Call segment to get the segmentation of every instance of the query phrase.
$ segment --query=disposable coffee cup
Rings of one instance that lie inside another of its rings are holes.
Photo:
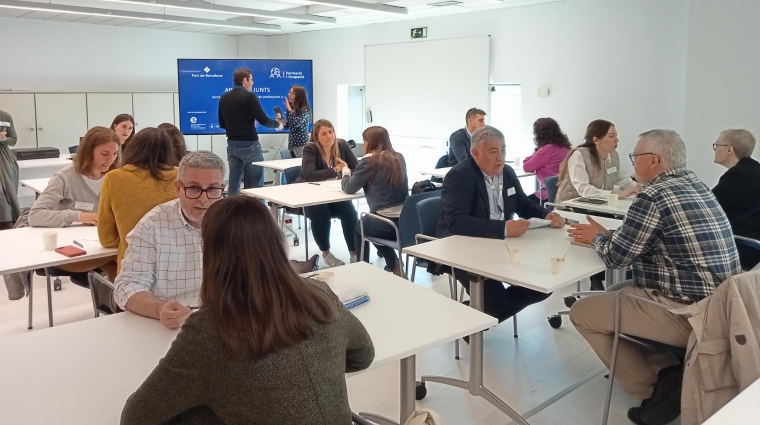
[[[43,245],[44,250],[49,251],[54,250],[57,246],[58,232],[54,231],[47,231],[42,233]]]
[[[618,204],[619,195],[617,194],[612,194],[612,193],[607,195],[607,202],[609,206],[617,206]]]
[[[334,273],[327,271],[321,271],[316,274],[313,278],[324,282],[328,284],[328,285],[332,285],[334,282]]]
[[[550,258],[550,270],[552,274],[560,274],[563,272],[565,260],[561,258]]]
[[[513,163],[515,168],[521,168],[521,156],[520,158],[519,156],[514,158],[514,163]]]
[[[518,265],[520,260],[521,252],[520,250],[512,250],[507,252],[507,264],[511,266],[516,266]]]

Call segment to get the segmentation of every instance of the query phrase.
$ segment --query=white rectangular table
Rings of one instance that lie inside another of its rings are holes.
[[[305,207],[365,198],[363,190],[353,194],[347,194],[341,191],[323,191],[321,185],[329,182],[322,182],[320,183],[298,183],[240,190],[242,194],[254,197],[268,201],[273,217],[278,218],[278,206],[284,206],[292,208],[301,209],[306,219],[306,214]],[[308,261],[309,256],[308,245],[308,225],[306,225],[305,233],[305,246],[306,258]],[[334,185],[338,180],[328,181]]]
[[[50,178],[38,178],[40,179],[35,179],[21,180],[20,182],[21,186],[26,187],[34,191],[38,195],[42,193],[48,185]]]
[[[0,415],[4,424],[50,424],[62,425],[117,424],[125,402],[146,378],[168,350],[177,333],[164,327],[159,321],[145,318],[126,312],[49,329],[3,338],[0,343],[0,370]],[[400,360],[400,421],[404,421],[415,408],[415,354],[495,325],[495,319],[370,265],[362,262],[331,269],[337,282],[348,282],[369,291],[370,301],[351,310],[365,326],[375,345],[375,358],[370,370]],[[374,421],[377,416],[363,413]]]
[[[56,158],[26,160],[18,161],[19,169],[19,176],[20,180],[25,180],[45,178],[50,178],[61,169],[72,164],[69,153]],[[20,184],[18,190],[19,203],[22,208],[30,206],[34,201],[36,193],[33,189],[30,189],[25,186]]]
[[[281,181],[280,174],[284,172],[287,168],[298,167],[302,165],[302,158],[292,158],[288,159],[272,160],[264,161],[260,161],[254,162],[251,164],[274,170],[275,176],[273,184],[276,185],[280,185]]]
[[[403,251],[409,255],[466,271],[478,278],[470,284],[470,307],[483,312],[484,300],[484,280],[488,278],[545,293],[550,293],[604,270],[606,266],[593,249],[572,245],[566,231],[567,227],[560,229],[545,227],[529,230],[519,238],[508,238],[506,242],[511,250],[521,250],[521,257],[518,266],[510,266],[506,264],[507,250],[504,240],[453,236],[405,248]],[[527,425],[526,420],[483,385],[483,346],[482,331],[470,337],[470,354],[471,358],[469,380],[424,375],[421,380],[440,383],[468,390],[471,395],[482,397],[520,424]],[[557,275],[551,274],[549,259],[553,257],[561,257],[567,253],[563,272]],[[586,223],[585,215],[560,212],[563,217]],[[600,219],[600,223],[609,229],[616,229],[620,221],[609,219]],[[526,419],[549,404],[544,403],[537,408],[525,414]],[[558,399],[557,395],[549,401]],[[591,375],[598,374],[600,370]]]
[[[594,212],[614,215],[617,217],[624,217],[627,213],[634,199],[632,198],[619,199],[617,206],[611,206],[605,203],[600,205],[581,202],[576,201],[580,198],[576,198],[558,203],[548,203],[546,204],[561,208],[571,208],[575,210],[586,210],[593,214]]]
[[[68,165],[72,164],[72,154],[64,154],[56,158],[35,159],[29,160],[22,160],[18,161],[19,169],[22,170],[38,168],[55,168],[56,170],[64,167]]]
[[[29,227],[7,230],[0,232],[0,245],[3,249],[0,258],[0,275],[8,274],[94,259],[117,255],[117,248],[105,248],[100,244],[96,226],[72,226],[64,228],[53,228]],[[81,256],[70,258],[53,251],[44,251],[42,241],[42,233],[48,231],[58,231],[58,247],[72,245],[75,239],[82,244],[87,253]],[[52,293],[49,279],[47,284],[49,325],[53,327],[52,302]],[[29,329],[32,329],[32,289],[30,286],[29,297]]]
[[[760,379],[758,379],[722,408],[707,420],[703,425],[755,425],[760,424]]]
[[[438,178],[445,178],[446,174],[450,171],[452,167],[448,167],[444,168],[424,170],[420,172],[420,174],[427,175]],[[518,178],[525,177],[535,176],[535,173],[526,172],[520,168],[513,168]]]

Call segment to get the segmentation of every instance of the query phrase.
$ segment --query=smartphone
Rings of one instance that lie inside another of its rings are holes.
[[[585,203],[599,205],[607,204],[607,200],[594,198],[587,198],[584,197],[576,199],[577,202]]]
[[[579,224],[579,221],[570,219],[564,218],[564,223],[568,225],[573,224]]]
[[[274,108],[275,115],[277,119],[282,119],[283,117],[281,109],[278,105],[277,107]]]

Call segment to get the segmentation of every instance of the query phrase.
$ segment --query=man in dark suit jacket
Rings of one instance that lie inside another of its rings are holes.
[[[504,165],[505,143],[503,134],[495,128],[485,125],[472,134],[472,157],[454,166],[445,177],[441,197],[442,206],[436,236],[440,238],[455,235],[488,238],[520,237],[530,228],[528,218],[539,218],[552,220],[552,227],[559,228],[565,226],[560,214],[550,212],[528,198],[524,193],[513,169]],[[517,286],[504,287],[503,283],[487,279],[484,286],[484,312],[503,321],[530,305],[545,299],[550,295]],[[466,272],[456,270],[455,275],[468,291],[470,278]],[[511,219],[516,213],[521,220]]]
[[[471,136],[474,131],[484,126],[486,113],[482,110],[476,108],[472,108],[466,112],[466,127],[455,131],[450,137],[449,141],[448,166],[451,167],[465,160],[470,157],[471,147]]]
[[[727,167],[728,171],[721,177],[718,184],[713,189],[714,194],[727,216],[735,235],[760,240],[760,182],[760,163],[751,157],[756,142],[754,137],[749,131],[741,129],[730,129],[722,132],[714,145],[714,162]],[[760,262],[760,252],[745,245],[737,244],[742,268],[751,269]]]

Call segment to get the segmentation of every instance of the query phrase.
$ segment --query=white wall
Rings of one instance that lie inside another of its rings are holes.
[[[710,186],[714,185],[725,169],[712,163],[713,155],[710,145],[715,141],[719,132],[727,128],[745,128],[753,132],[756,138],[760,137],[760,24],[760,0],[692,0],[689,33],[685,126],[684,136],[689,149],[689,167]],[[760,158],[760,145],[755,150],[754,158]]]
[[[592,119],[603,118],[616,122],[621,138],[621,152],[629,153],[639,132],[656,127],[667,127],[683,132],[689,0],[574,0],[533,6],[331,30],[270,37],[268,54],[272,57],[314,60],[314,109],[316,118],[336,119],[336,85],[362,85],[364,80],[364,45],[404,42],[408,40],[409,28],[427,26],[429,39],[436,39],[491,35],[491,83],[520,83],[523,87],[522,137],[530,140],[533,120],[549,115],[558,120],[574,143],[581,141],[586,126]],[[552,92],[549,98],[539,98],[535,94],[539,85],[548,85]],[[452,132],[464,124],[457,122],[449,124]],[[424,111],[424,99],[414,99],[420,109]],[[467,58],[451,58],[459,62]]]
[[[17,19],[0,19],[0,38],[3,42],[2,64],[0,68],[0,90],[63,91],[177,91],[176,58],[237,58],[237,37],[99,25]]]

